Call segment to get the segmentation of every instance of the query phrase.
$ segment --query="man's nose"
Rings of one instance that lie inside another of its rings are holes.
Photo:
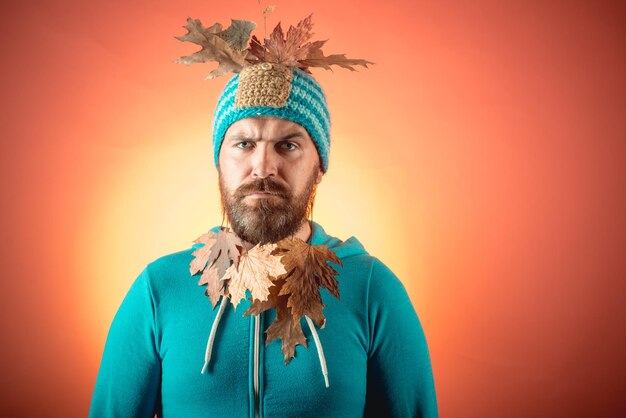
[[[257,146],[252,157],[252,174],[253,178],[264,178],[276,176],[277,173],[278,157],[272,147],[264,143]]]

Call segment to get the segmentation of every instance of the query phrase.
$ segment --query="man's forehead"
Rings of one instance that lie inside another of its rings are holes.
[[[279,136],[291,136],[298,135],[306,138],[311,139],[305,128],[299,124],[289,120],[273,116],[255,116],[241,119],[233,123],[227,130],[225,134],[226,138],[230,139],[234,137],[256,137],[264,135]]]

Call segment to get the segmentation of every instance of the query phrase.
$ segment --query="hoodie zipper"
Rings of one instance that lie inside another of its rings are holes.
[[[254,403],[254,418],[259,418],[259,405],[260,401],[259,396],[259,385],[260,355],[260,315],[254,315],[254,330],[253,365],[253,381]]]

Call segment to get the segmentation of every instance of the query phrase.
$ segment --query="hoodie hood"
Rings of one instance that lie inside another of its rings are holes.
[[[312,233],[310,241],[310,245],[325,245],[337,255],[341,259],[357,255],[368,254],[362,244],[354,236],[344,241],[332,236],[328,235],[320,225],[312,221],[311,220]]]

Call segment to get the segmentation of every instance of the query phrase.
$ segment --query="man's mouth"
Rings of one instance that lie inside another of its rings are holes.
[[[246,197],[248,197],[254,199],[261,199],[275,197],[283,197],[278,194],[270,192],[262,191],[256,191],[246,195]]]

